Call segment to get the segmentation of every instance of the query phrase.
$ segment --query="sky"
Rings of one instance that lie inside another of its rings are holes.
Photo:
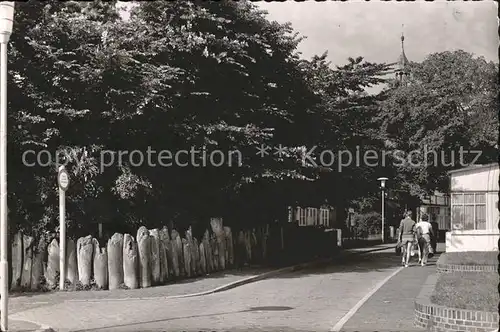
[[[287,1],[283,2],[254,2],[258,7],[269,12],[268,19],[282,23],[291,22],[294,30],[307,37],[299,46],[299,50],[306,59],[316,54],[319,55],[328,49],[329,59],[333,65],[346,65],[348,57],[363,56],[367,61],[391,63],[397,61],[401,51],[400,35],[405,34],[405,53],[410,61],[420,62],[430,53],[461,49],[498,63],[498,48],[499,44],[497,14],[497,4],[494,0],[474,1],[453,1],[439,0],[432,2],[417,0],[413,2],[392,2],[351,0],[347,2],[334,1],[317,2],[311,0],[304,2]],[[120,3],[129,8],[130,3]]]
[[[304,57],[309,58],[316,54],[321,55],[325,50],[329,50],[329,59],[333,65],[346,65],[348,57],[363,56],[367,61],[391,63],[397,61],[401,51],[401,32],[405,34],[405,52],[409,61],[421,62],[430,53],[461,49],[498,63],[498,48],[499,44],[497,14],[497,4],[491,0],[472,2],[439,0],[434,2],[426,2],[419,0],[412,2],[384,2],[378,1],[364,2],[352,0],[348,2],[331,1],[321,2],[308,1],[304,2],[287,1],[283,2],[257,2],[257,7],[269,11],[268,18],[282,23],[291,22],[294,30],[307,37],[299,47]]]

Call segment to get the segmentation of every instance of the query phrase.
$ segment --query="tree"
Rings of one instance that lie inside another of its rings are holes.
[[[54,160],[50,167],[34,166],[28,172],[22,161],[22,153],[28,149],[50,151],[53,157],[58,150],[73,178],[68,194],[70,219],[83,232],[89,231],[89,222],[105,222],[116,218],[117,225],[142,223],[155,225],[180,216],[186,224],[192,218],[211,216],[221,212],[231,196],[245,183],[269,175],[274,179],[294,173],[298,163],[284,163],[273,158],[263,160],[255,155],[255,147],[287,134],[289,118],[303,112],[307,91],[295,64],[294,50],[298,42],[290,27],[269,22],[249,4],[172,3],[139,4],[127,22],[119,18],[114,2],[78,3],[49,2],[35,6],[18,5],[15,26],[24,33],[12,35],[11,77],[10,124],[11,145],[9,182],[18,219],[30,220],[30,227],[49,228],[56,226],[56,166]],[[174,153],[192,147],[228,151],[238,149],[244,157],[243,166],[233,165],[222,167],[161,167],[143,164],[136,166],[126,158],[119,162],[117,153],[168,149]],[[102,156],[116,159],[103,169]]]
[[[113,102],[112,98],[101,98],[113,89],[104,83],[102,73],[107,66],[112,68],[112,61],[115,54],[105,47],[104,33],[120,23],[114,2],[79,3],[75,2],[62,3],[51,1],[44,3],[18,3],[16,8],[15,27],[11,42],[9,94],[9,116],[9,188],[14,219],[25,221],[17,225],[37,234],[46,229],[54,229],[57,223],[55,210],[57,199],[56,177],[57,165],[56,156],[60,158],[59,163],[66,163],[72,177],[68,197],[69,226],[88,228],[89,221],[107,218],[106,209],[96,212],[92,207],[110,195],[105,185],[109,178],[99,174],[98,154],[109,133],[109,125],[103,105]],[[46,167],[36,163],[34,154],[25,155],[30,150],[37,154],[44,150],[51,154]],[[121,76],[114,75],[116,85],[124,84]],[[34,162],[34,166],[28,168],[26,162]],[[31,160],[22,160],[28,155]]]
[[[218,214],[243,227],[280,218],[286,206],[299,202],[313,204],[360,196],[365,179],[374,172],[369,168],[351,169],[338,175],[327,167],[303,164],[303,147],[315,146],[337,150],[357,144],[378,145],[372,133],[376,128],[367,120],[375,109],[377,98],[363,93],[363,88],[378,83],[387,66],[350,59],[346,66],[331,69],[324,56],[302,61],[296,49],[301,39],[290,26],[267,21],[265,15],[248,2],[172,2],[137,3],[128,20],[122,20],[115,2],[51,2],[19,5],[16,12],[16,28],[24,33],[13,33],[10,62],[10,112],[9,190],[13,193],[11,205],[18,220],[28,220],[17,225],[37,233],[57,226],[56,159],[47,167],[36,165],[27,169],[22,160],[25,150],[57,152],[71,174],[71,187],[67,193],[70,233],[77,235],[95,231],[94,223],[107,223],[108,231],[134,231],[139,224],[154,227],[166,224],[181,229]],[[188,165],[159,165],[159,151],[167,150],[174,154],[193,149],[211,153],[217,150],[224,152],[225,163],[219,166],[194,164],[204,162],[200,151]],[[281,155],[271,152],[265,158],[255,155],[262,144],[272,148],[283,147]],[[339,195],[332,194],[332,187],[356,188]],[[132,160],[135,152],[150,160]],[[232,150],[241,153],[232,155],[232,164],[227,164]]]
[[[436,189],[446,192],[448,180],[447,171],[473,162],[482,163],[495,161],[497,157],[496,146],[498,134],[498,103],[496,86],[498,86],[498,65],[473,56],[463,51],[432,53],[421,63],[411,64],[412,77],[408,85],[386,91],[389,97],[382,102],[378,119],[382,129],[380,137],[386,144],[386,149],[392,153],[393,171],[401,187],[416,195],[429,193]],[[481,150],[481,158],[477,161],[474,154],[463,153],[463,161],[460,160],[460,151]]]
[[[390,69],[389,64],[377,64],[364,61],[362,57],[355,58],[349,58],[346,65],[333,68],[327,60],[327,52],[322,55],[313,57],[310,61],[303,61],[301,65],[311,88],[314,94],[320,98],[316,114],[316,129],[319,133],[315,139],[314,143],[317,147],[317,159],[322,151],[333,151],[333,165],[329,166],[330,160],[325,160],[316,184],[315,189],[318,198],[325,199],[339,207],[347,207],[352,200],[376,194],[379,186],[375,180],[383,168],[382,164],[371,165],[364,162],[363,155],[368,151],[377,151],[381,149],[382,143],[376,134],[379,129],[372,119],[378,112],[378,103],[385,95],[370,95],[365,92],[365,88],[386,82],[383,77]]]

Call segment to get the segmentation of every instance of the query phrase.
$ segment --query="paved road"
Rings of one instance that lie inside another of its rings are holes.
[[[399,258],[394,255],[393,248],[389,250],[350,257],[334,264],[296,272],[271,279],[260,281],[224,292],[200,297],[180,299],[164,299],[160,298],[143,300],[80,302],[68,302],[35,308],[13,314],[12,318],[29,320],[49,326],[61,331],[233,331],[329,331],[353,306],[379,283],[399,268]],[[422,269],[419,267],[410,267],[410,269]],[[413,321],[413,315],[407,319]]]

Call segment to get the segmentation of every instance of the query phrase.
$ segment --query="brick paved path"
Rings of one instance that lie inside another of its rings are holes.
[[[436,262],[439,256],[437,255],[430,259],[427,266],[423,267],[416,265],[416,260],[413,260],[413,265],[403,270],[393,277],[362,305],[359,309],[344,326],[341,331],[345,332],[368,331],[400,332],[401,331],[409,332],[418,331],[423,331],[413,325],[414,319],[414,300],[419,294],[424,283],[429,275],[436,272]],[[444,244],[440,243],[438,247],[438,252],[444,251]]]
[[[398,268],[398,260],[392,248],[382,252],[352,256],[337,260],[334,264],[307,269],[242,286],[228,291],[194,298],[172,299],[159,298],[147,300],[84,302],[68,302],[36,308],[13,314],[11,318],[35,321],[62,331],[136,331],[140,330],[155,331],[328,331],[340,319],[368,292],[378,283]]]

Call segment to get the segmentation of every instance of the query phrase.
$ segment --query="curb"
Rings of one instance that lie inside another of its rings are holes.
[[[439,273],[462,272],[479,272],[477,273],[486,272],[496,272],[498,269],[498,265],[469,265],[447,264],[442,264],[437,262],[436,265],[437,270]]]
[[[346,256],[353,255],[358,255],[373,252],[393,249],[397,246],[394,246],[349,252],[347,251],[339,251],[339,254],[332,258],[321,259],[314,261],[295,265],[263,273],[258,275],[235,281],[225,285],[206,291],[195,293],[171,296],[145,297],[138,297],[134,298],[132,297],[113,299],[88,299],[66,300],[63,302],[114,302],[136,300],[146,300],[169,299],[178,299],[202,296],[222,292],[228,290],[247,284],[263,280],[280,274],[298,271],[313,266],[331,262],[338,258],[342,253],[346,253]],[[352,250],[351,248],[346,250]]]

